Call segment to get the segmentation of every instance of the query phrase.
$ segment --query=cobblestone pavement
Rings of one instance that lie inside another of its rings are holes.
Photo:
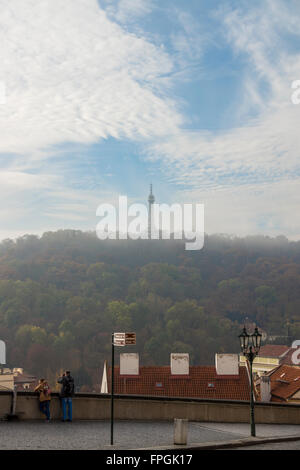
[[[249,446],[234,448],[230,450],[300,450],[300,441],[292,441],[290,442],[282,442],[278,443],[262,444],[253,446]]]
[[[76,421],[72,423],[53,422],[47,423],[43,421],[10,422],[0,421],[0,450],[47,450],[90,450],[131,449],[152,448],[173,445],[174,426],[173,422],[116,421],[114,425],[114,446],[110,446],[110,421]],[[233,424],[188,422],[188,444],[195,444],[209,442],[216,442],[237,440],[242,438],[249,437],[250,427],[246,424]],[[257,437],[265,437],[295,435],[300,435],[300,426],[270,425],[257,425]],[[275,444],[267,444],[268,448],[291,448],[300,449],[300,441]],[[262,445],[256,445],[248,449],[262,448]]]
[[[256,437],[274,437],[278,436],[280,437],[296,435],[300,435],[300,425],[283,425],[261,424],[256,424]],[[250,437],[250,424],[244,423],[199,423],[199,425],[210,430],[220,432],[226,432],[227,434],[231,434],[231,439],[239,438],[241,436],[246,437]]]
[[[110,421],[80,421],[71,423],[53,422],[49,423],[36,421],[32,422],[26,422],[0,422],[0,450],[12,450],[16,449],[20,450],[33,449],[37,450],[52,449],[60,449],[65,450],[74,449],[78,450],[117,449],[136,449],[149,447],[173,445],[174,422],[150,422],[116,421],[114,425],[114,446],[110,446]],[[232,434],[222,431],[211,430],[196,423],[189,422],[188,431],[188,442],[193,443],[203,442],[222,441],[232,439]],[[242,437],[235,434],[236,438]]]

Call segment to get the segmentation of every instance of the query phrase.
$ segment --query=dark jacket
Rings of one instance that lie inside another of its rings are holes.
[[[71,397],[74,395],[74,380],[72,376],[71,375],[67,375],[58,379],[58,383],[62,384],[60,395],[62,398]]]

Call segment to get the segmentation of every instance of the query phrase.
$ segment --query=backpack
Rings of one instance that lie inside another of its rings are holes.
[[[70,379],[66,379],[64,385],[64,393],[69,396],[73,394],[73,382],[72,378],[70,381]]]

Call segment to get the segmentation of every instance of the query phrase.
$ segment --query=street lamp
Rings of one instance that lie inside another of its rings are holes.
[[[242,332],[239,336],[240,340],[241,351],[245,357],[246,357],[250,364],[250,414],[251,432],[251,436],[256,436],[255,429],[254,411],[253,388],[253,378],[252,365],[255,358],[259,352],[260,348],[262,335],[258,332],[258,328],[256,326],[253,334],[249,335],[246,330],[245,325]]]

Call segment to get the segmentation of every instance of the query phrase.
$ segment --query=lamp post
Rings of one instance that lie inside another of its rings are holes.
[[[253,390],[253,362],[259,351],[261,343],[261,339],[262,335],[258,332],[258,328],[256,327],[253,334],[249,335],[246,330],[245,325],[242,332],[239,336],[241,349],[244,356],[246,357],[250,364],[250,416],[251,432],[251,436],[255,437],[256,434],[255,429],[254,409]]]
[[[112,334],[112,359],[111,386],[111,440],[110,442],[112,446],[113,444],[113,438],[114,414],[114,334]]]

